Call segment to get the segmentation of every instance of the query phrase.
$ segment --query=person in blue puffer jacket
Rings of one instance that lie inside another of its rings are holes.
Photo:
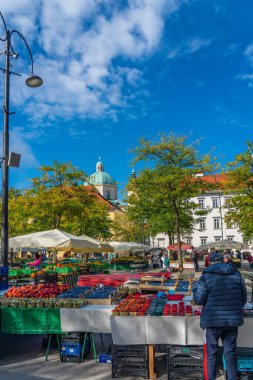
[[[205,269],[199,281],[194,284],[193,289],[193,298],[195,303],[199,305],[203,305],[200,321],[200,326],[205,330],[208,380],[212,380],[216,379],[216,355],[218,347],[218,340],[221,338],[223,345],[227,368],[227,380],[236,380],[237,376],[236,343],[238,332],[238,326],[243,325],[243,315],[242,310],[247,300],[247,294],[245,285],[240,273],[233,265],[232,258],[229,254],[225,255],[223,263],[221,256],[214,254],[210,259],[212,265]]]

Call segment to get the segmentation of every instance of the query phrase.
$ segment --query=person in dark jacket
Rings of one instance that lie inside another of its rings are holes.
[[[200,321],[201,328],[205,330],[208,380],[214,380],[216,377],[216,355],[218,347],[218,340],[221,338],[223,344],[225,357],[227,368],[227,380],[236,380],[237,372],[236,347],[236,342],[238,331],[238,326],[243,325],[243,315],[242,310],[247,300],[246,288],[239,271],[231,265],[232,257],[224,257],[224,262],[217,262],[217,256],[210,261],[214,263],[205,269],[200,279],[193,287],[193,298],[195,303],[199,305],[203,305]]]

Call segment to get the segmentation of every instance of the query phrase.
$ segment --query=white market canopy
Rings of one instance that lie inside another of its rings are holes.
[[[138,251],[142,251],[150,249],[150,247],[146,245],[138,243],[132,242],[121,242],[113,241],[109,243],[111,244],[110,245],[114,247],[114,251],[127,251],[131,252]]]
[[[61,231],[57,229],[52,230],[39,232],[19,236],[15,237],[9,239],[9,248],[15,249],[24,248],[44,248],[58,250],[70,249],[76,252],[80,252],[87,253],[96,252],[99,248],[98,244],[87,239],[83,238]]]
[[[98,249],[97,252],[113,252],[114,250],[113,246],[106,242],[102,242],[96,239],[89,237],[85,235],[81,235],[80,238],[84,239],[98,245]]]

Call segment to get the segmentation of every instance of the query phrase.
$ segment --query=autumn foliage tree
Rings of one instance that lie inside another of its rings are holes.
[[[110,223],[107,206],[101,203],[96,196],[95,190],[87,189],[83,186],[86,176],[84,172],[68,163],[61,163],[56,161],[50,166],[43,166],[39,169],[40,175],[32,180],[32,184],[31,188],[21,191],[15,190],[10,191],[9,209],[10,229],[10,236],[50,229],[58,228],[77,235],[85,234],[93,237],[108,238],[110,235]]]
[[[240,154],[236,155],[235,160],[227,165],[227,170],[228,180],[226,188],[228,194],[232,194],[233,196],[228,198],[227,205],[227,212],[225,218],[226,222],[231,222],[239,227],[244,236],[244,240],[249,242],[253,237],[253,142],[247,142],[247,147],[246,151]]]

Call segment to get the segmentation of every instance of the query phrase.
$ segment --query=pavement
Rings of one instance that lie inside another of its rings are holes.
[[[111,364],[105,364],[95,363],[93,359],[89,357],[82,363],[61,363],[56,349],[51,349],[48,361],[45,361],[45,348],[42,348],[42,340],[43,336],[31,335],[22,335],[0,334],[0,380],[92,380],[112,380]],[[161,353],[166,351],[165,347],[157,346],[157,374],[159,380],[167,380],[166,365],[166,355]],[[98,335],[95,337],[96,341],[97,353],[103,353],[109,350],[112,342],[110,334],[103,334],[104,347],[103,349]],[[124,377],[123,380],[139,380],[142,378],[134,377]],[[251,298],[251,282],[247,282],[248,291]],[[248,270],[248,263],[244,263],[242,268]],[[223,375],[216,379],[223,380]]]

